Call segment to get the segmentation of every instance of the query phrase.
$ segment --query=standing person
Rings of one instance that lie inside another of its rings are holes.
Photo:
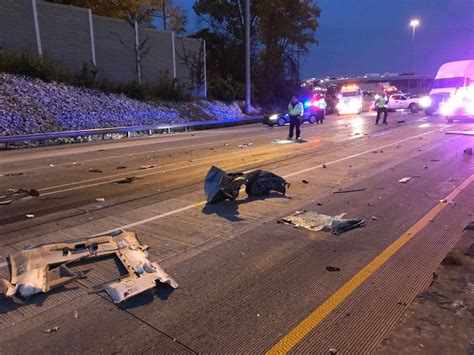
[[[376,126],[379,122],[382,112],[384,116],[383,120],[383,124],[387,124],[387,120],[388,112],[387,108],[388,100],[386,93],[383,93],[376,99],[375,104],[377,109]]]
[[[298,96],[293,96],[288,106],[288,114],[290,118],[290,124],[288,140],[291,140],[293,137],[294,130],[296,127],[296,139],[300,139],[300,128],[301,122],[303,118],[304,112],[304,108],[302,103],[298,101]]]
[[[319,102],[319,109],[317,117],[317,124],[318,122],[322,124],[325,118],[325,116],[327,105],[326,101],[324,96],[321,96]]]

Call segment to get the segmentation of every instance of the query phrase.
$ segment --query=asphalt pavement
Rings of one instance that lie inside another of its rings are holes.
[[[459,238],[474,206],[473,166],[472,157],[463,154],[464,148],[472,145],[472,137],[444,134],[448,130],[466,130],[472,128],[470,123],[447,124],[442,118],[400,113],[390,114],[388,125],[374,125],[373,112],[358,116],[329,116],[323,125],[302,124],[302,143],[282,144],[287,135],[287,127],[269,127],[258,124],[238,127],[132,139],[5,151],[0,152],[0,195],[10,195],[12,189],[37,189],[40,197],[28,197],[15,193],[10,204],[0,206],[0,266],[9,254],[36,243],[57,242],[96,235],[120,229],[135,231],[143,242],[150,246],[150,256],[178,281],[180,287],[174,291],[162,285],[119,306],[113,304],[106,294],[89,293],[94,286],[113,279],[115,266],[106,260],[95,263],[87,277],[45,295],[37,295],[21,306],[0,295],[0,347],[4,353],[263,353],[372,353],[399,320],[410,301],[430,283],[432,273]],[[291,185],[286,196],[275,194],[263,199],[249,199],[242,191],[237,201],[206,205],[203,190],[203,177],[213,164],[232,172],[265,169],[285,177]],[[345,212],[348,218],[364,218],[365,226],[336,236],[328,232],[315,232],[278,223],[279,219],[302,209],[334,216]],[[406,184],[398,182],[405,177],[411,178]],[[44,332],[57,326],[57,331]]]

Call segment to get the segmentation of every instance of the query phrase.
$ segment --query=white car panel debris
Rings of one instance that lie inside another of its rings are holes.
[[[115,281],[100,286],[95,289],[96,292],[106,291],[115,303],[119,303],[155,287],[157,282],[166,283],[173,288],[178,288],[178,283],[155,262],[150,261],[148,257],[148,246],[142,244],[133,232],[121,231],[113,234],[60,243],[31,246],[13,255],[8,256],[7,261],[11,275],[10,280],[0,277],[0,292],[11,298],[16,302],[22,303],[30,297],[39,293],[46,293],[56,287],[64,285],[85,276],[82,272],[72,273],[67,267],[72,264],[112,256],[116,257],[122,263],[128,274]]]

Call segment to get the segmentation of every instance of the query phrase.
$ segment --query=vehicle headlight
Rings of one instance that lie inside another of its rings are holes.
[[[271,121],[276,120],[278,119],[278,114],[274,114],[270,116],[269,119],[269,120],[273,120]]]
[[[454,112],[454,106],[452,104],[448,103],[444,103],[441,107],[440,110],[441,114],[445,116],[449,116],[453,114]]]
[[[431,106],[432,105],[432,101],[430,97],[428,96],[424,96],[426,97],[421,98],[419,102],[420,104],[423,108],[427,108]]]

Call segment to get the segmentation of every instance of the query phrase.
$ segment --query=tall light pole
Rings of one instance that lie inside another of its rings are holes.
[[[251,103],[250,99],[251,95],[251,81],[250,68],[251,64],[250,43],[250,0],[246,0],[245,9],[245,54],[246,58],[245,63],[246,63],[245,74],[245,113],[250,113]]]
[[[409,74],[413,73],[412,72],[413,58],[415,50],[415,38],[416,28],[420,25],[420,21],[417,19],[413,19],[410,21],[410,25],[412,28],[412,43],[410,57],[409,70]],[[409,78],[408,83],[408,91],[410,90],[411,78]]]

